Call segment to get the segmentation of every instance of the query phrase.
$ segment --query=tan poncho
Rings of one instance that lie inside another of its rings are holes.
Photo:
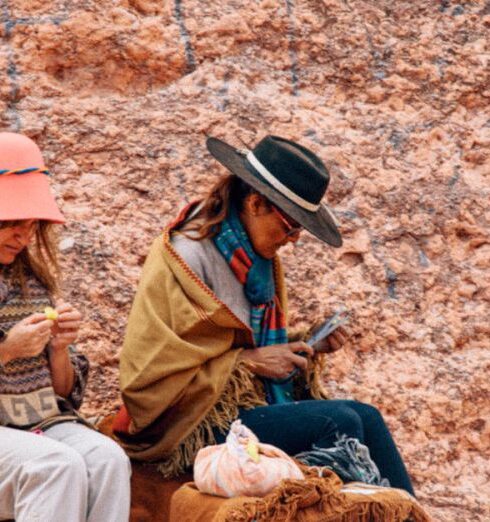
[[[214,440],[212,430],[214,426],[226,431],[238,414],[238,407],[251,407],[266,404],[260,387],[249,370],[237,361],[241,347],[253,345],[252,331],[237,318],[191,270],[173,248],[167,230],[154,243],[146,261],[130,315],[120,362],[120,381],[124,402],[132,420],[129,431],[135,436],[127,438],[124,445],[130,456],[139,460],[162,461],[161,470],[166,476],[180,473],[193,462],[197,450]],[[283,274],[278,259],[274,262],[277,293],[284,310],[287,305]]]

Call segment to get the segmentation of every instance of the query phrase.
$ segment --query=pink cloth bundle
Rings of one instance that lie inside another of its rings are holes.
[[[224,444],[209,446],[200,450],[196,457],[194,465],[194,480],[197,487],[201,492],[229,498],[242,495],[253,496],[265,496],[284,479],[304,479],[304,475],[294,461],[283,451],[271,445],[260,443],[252,431],[237,420],[232,424]]]

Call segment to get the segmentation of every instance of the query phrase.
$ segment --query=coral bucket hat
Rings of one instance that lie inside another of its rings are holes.
[[[65,220],[58,207],[49,186],[49,173],[46,168],[39,147],[29,138],[21,134],[6,132],[0,132],[0,221],[28,220],[33,219],[50,221],[56,223],[64,223]]]

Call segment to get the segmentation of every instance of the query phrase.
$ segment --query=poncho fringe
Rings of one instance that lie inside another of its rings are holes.
[[[323,377],[327,372],[328,359],[327,354],[317,352],[314,357],[308,357],[308,368],[295,386],[299,386],[299,390],[295,393],[300,399],[304,395],[305,389],[308,391],[309,398],[320,400],[325,400],[329,399],[328,394],[324,387],[323,381]],[[317,322],[310,327],[293,330],[289,335],[289,342],[305,341],[311,336],[312,332],[318,326]]]
[[[319,400],[325,399],[325,400],[329,398],[323,386],[323,375],[325,375],[326,358],[324,354],[317,354],[315,358],[310,362],[306,376],[307,387],[308,387],[311,398]]]
[[[252,373],[244,361],[237,364],[220,398],[197,427],[192,431],[166,459],[158,463],[157,469],[166,478],[174,477],[182,474],[191,467],[199,450],[207,445],[216,443],[213,430],[217,429],[222,433],[227,433],[232,422],[239,416],[239,408],[249,409],[258,406],[262,406],[267,404],[256,387]]]

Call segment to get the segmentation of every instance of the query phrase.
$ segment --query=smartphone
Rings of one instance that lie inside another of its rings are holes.
[[[346,308],[342,308],[325,321],[305,343],[314,348],[314,345],[320,342],[330,335],[335,330],[340,326],[348,322],[349,320],[349,313]],[[289,381],[299,372],[299,368],[295,368],[288,376],[282,379],[271,379],[272,382],[276,384],[283,384]],[[297,352],[297,355],[304,356],[308,355],[304,352]]]
[[[335,330],[349,321],[349,315],[348,311],[344,308],[342,308],[324,322],[315,332],[310,338],[305,341],[310,346],[314,347],[314,345],[322,341],[326,338]]]

